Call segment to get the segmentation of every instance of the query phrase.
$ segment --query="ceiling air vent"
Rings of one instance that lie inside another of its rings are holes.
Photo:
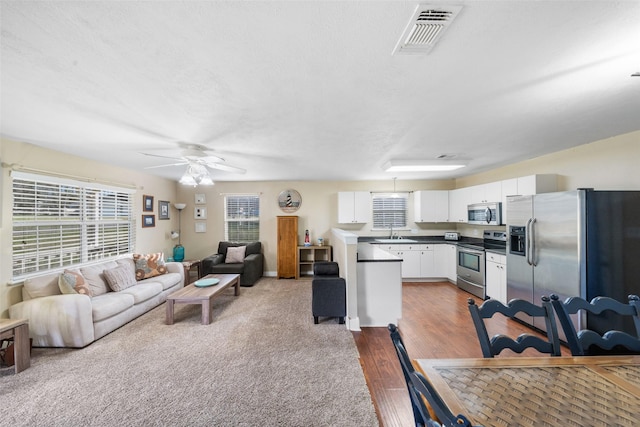
[[[418,5],[413,15],[395,48],[392,54],[424,54],[429,52],[433,48],[444,32],[454,19],[462,8],[462,6],[446,6]]]

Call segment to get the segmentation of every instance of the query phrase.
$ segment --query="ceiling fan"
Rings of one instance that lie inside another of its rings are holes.
[[[145,169],[150,169],[183,165],[187,165],[187,169],[179,182],[186,185],[213,185],[213,181],[209,173],[208,169],[224,171],[234,173],[245,174],[246,170],[238,167],[226,164],[223,158],[209,153],[207,147],[194,144],[181,144],[182,148],[181,157],[176,157],[147,153],[140,153],[147,156],[174,160],[174,162],[160,165],[146,167]]]

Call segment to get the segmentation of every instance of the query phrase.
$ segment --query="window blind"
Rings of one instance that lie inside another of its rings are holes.
[[[260,212],[259,205],[259,195],[227,195],[225,198],[225,210],[224,214],[225,220],[225,240],[237,242],[251,242],[260,240],[259,231],[259,216]]]
[[[373,229],[380,229],[403,228],[407,226],[407,207],[408,193],[374,193],[372,197]]]
[[[13,212],[12,246],[13,280],[17,281],[44,272],[129,253],[133,251],[135,239],[135,222],[133,216],[133,193],[127,189],[110,188],[102,185],[28,174],[12,173]]]

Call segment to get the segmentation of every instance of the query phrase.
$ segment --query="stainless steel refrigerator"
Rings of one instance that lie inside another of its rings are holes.
[[[568,296],[580,296],[589,300],[597,296],[608,296],[625,303],[629,294],[640,294],[640,191],[608,191],[578,190],[574,191],[539,194],[531,196],[512,196],[507,198],[507,299],[520,298],[540,304],[542,295],[558,294],[562,301]],[[602,333],[610,328],[634,333],[633,322],[614,317],[609,312],[599,316],[575,317],[574,322],[578,330],[587,327]],[[546,329],[543,319],[533,319],[527,316],[518,316],[524,321],[541,330]]]

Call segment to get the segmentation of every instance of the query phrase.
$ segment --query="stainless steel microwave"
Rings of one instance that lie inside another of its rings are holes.
[[[468,214],[467,217],[468,219],[467,224],[488,225],[502,225],[502,203],[498,202],[491,202],[489,203],[481,203],[468,205],[467,210]]]

